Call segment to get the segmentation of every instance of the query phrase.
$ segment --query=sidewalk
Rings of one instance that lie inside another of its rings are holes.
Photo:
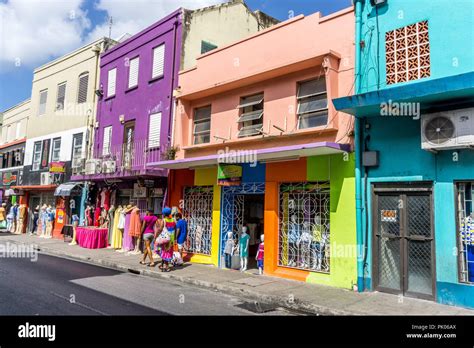
[[[169,278],[202,287],[211,288],[228,294],[240,296],[273,305],[321,315],[474,315],[474,311],[450,306],[443,305],[428,301],[409,298],[404,298],[399,302],[399,296],[375,292],[359,293],[347,290],[271,277],[220,269],[208,265],[190,264],[167,273],[163,273],[156,267],[152,269],[139,264],[140,257],[136,255],[128,255],[116,252],[110,249],[84,249],[78,246],[70,246],[61,240],[53,239],[42,239],[34,236],[0,233],[0,244],[11,243],[34,245],[37,250],[45,254],[72,259],[115,269],[120,271],[137,273],[157,278]]]

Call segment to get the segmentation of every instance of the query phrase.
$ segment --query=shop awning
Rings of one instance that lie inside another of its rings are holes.
[[[346,144],[341,144],[330,142],[319,142],[263,149],[248,151],[257,158],[251,158],[264,163],[275,162],[279,162],[291,160],[296,160],[303,157],[335,154],[351,151],[350,145]],[[246,163],[242,158],[246,156],[240,151],[233,152],[229,150],[229,153],[224,155],[212,155],[174,160],[157,162],[148,164],[149,167],[172,169],[183,169],[216,165],[220,163]]]
[[[82,186],[82,184],[77,182],[68,182],[70,183],[65,183],[60,185],[55,189],[54,196],[70,196],[74,194],[78,194],[80,193],[80,189]]]
[[[396,102],[399,103],[419,103],[421,112],[429,113],[448,109],[470,107],[474,105],[474,72],[471,72],[457,75],[435,79],[420,80],[416,82],[356,95],[334,99],[332,101],[336,110],[340,111],[360,117],[381,116],[381,107],[382,103]]]

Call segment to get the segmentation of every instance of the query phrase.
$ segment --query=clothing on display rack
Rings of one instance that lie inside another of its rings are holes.
[[[108,211],[108,245],[112,245],[112,241],[114,225],[115,221],[115,210],[116,210],[114,206],[111,206],[109,210]]]
[[[131,214],[127,213],[125,217],[125,222],[124,229],[122,245],[123,243],[123,249],[126,251],[130,251],[134,249],[134,245],[133,240],[129,233],[130,227]]]
[[[130,216],[130,221],[129,234],[132,238],[133,237],[137,238],[141,236],[141,228],[140,211],[141,210],[136,207],[131,211]]]
[[[114,217],[112,242],[111,244],[113,249],[121,249],[122,247],[123,232],[123,228],[119,228],[121,218],[123,217],[123,220],[125,220],[122,213],[122,208],[119,206],[115,211]]]
[[[95,209],[94,214],[94,225],[95,227],[99,227],[100,225],[101,209],[98,205]]]

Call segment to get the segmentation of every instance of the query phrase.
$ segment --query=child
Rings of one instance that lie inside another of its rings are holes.
[[[257,265],[259,270],[259,274],[262,275],[263,274],[264,260],[264,235],[260,235],[262,236],[260,238],[261,242],[258,247],[258,250],[256,255]]]
[[[224,251],[225,261],[225,267],[229,269],[233,268],[232,267],[232,258],[235,246],[235,243],[233,237],[233,232],[228,230],[227,235],[227,239],[225,245]]]

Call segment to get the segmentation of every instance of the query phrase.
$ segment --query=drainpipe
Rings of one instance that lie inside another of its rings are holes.
[[[356,223],[357,245],[359,246],[364,245],[363,234],[363,223],[362,218],[363,214],[362,195],[362,187],[363,187],[361,178],[362,168],[361,154],[362,149],[361,144],[362,134],[361,123],[361,119],[355,116],[355,135],[354,139],[355,155],[355,166],[356,216]],[[361,78],[360,74],[361,70],[361,52],[360,48],[362,20],[362,4],[363,0],[354,0],[355,8],[355,94],[360,94]],[[364,263],[358,259],[357,266],[358,282],[357,280],[358,291],[360,292],[364,291]]]

